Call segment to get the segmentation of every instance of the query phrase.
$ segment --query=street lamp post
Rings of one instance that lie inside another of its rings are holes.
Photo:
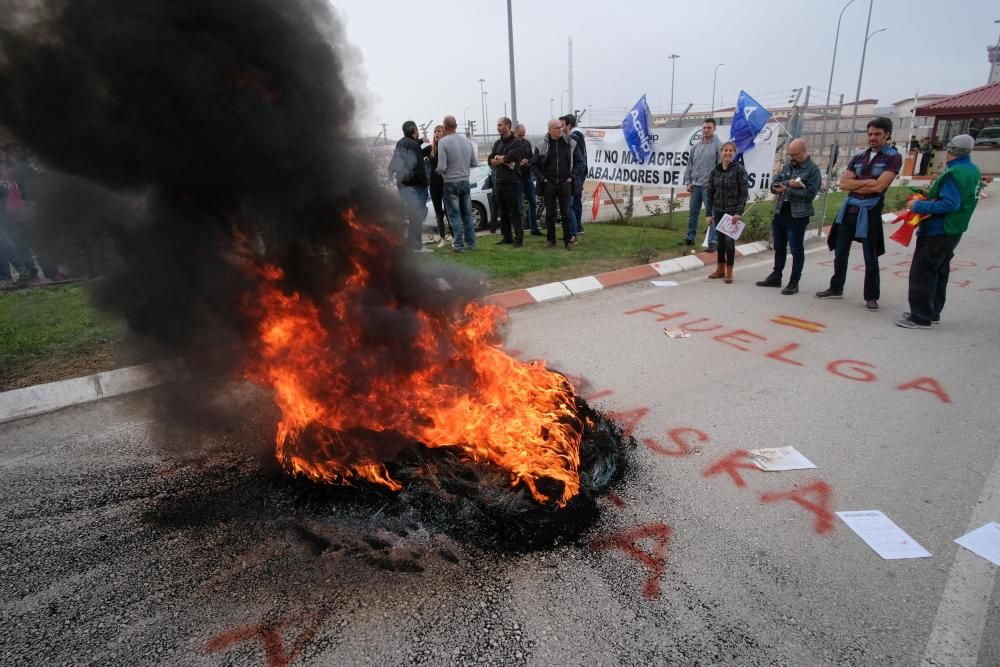
[[[855,149],[855,140],[856,120],[857,116],[861,85],[868,41],[873,35],[885,30],[885,28],[880,29],[872,33],[869,33],[871,14],[874,0],[870,0],[869,9],[865,30],[866,38],[864,42],[859,70],[859,74],[852,116],[850,135],[850,140],[851,144],[850,153]]]
[[[676,59],[680,57],[678,54],[672,54],[668,57],[671,61],[672,68],[671,79],[671,87],[670,110],[670,114],[673,115],[674,105],[674,86],[675,64]]]
[[[472,107],[466,107],[463,111],[463,126],[467,131],[468,127],[468,121],[467,114],[468,110]]]
[[[724,66],[724,63],[720,63],[716,65],[713,77],[712,97],[711,104],[711,110],[710,114],[714,116],[715,108],[715,101],[716,81],[717,73],[719,67]]]
[[[824,110],[821,131],[821,141],[819,155],[822,156],[825,147],[827,115],[829,110],[833,77],[836,59],[841,21],[846,10],[855,0],[849,0],[844,6],[841,11],[838,20],[835,38],[833,54]],[[828,177],[831,172],[831,165],[828,164],[827,171]]]
[[[570,91],[566,89],[561,92],[560,101],[560,114],[564,114],[564,95]]]
[[[514,50],[512,28],[512,13],[511,0],[507,0],[508,37],[509,47],[509,65],[510,83],[511,105],[511,117],[516,126],[517,120],[516,93],[515,75],[514,54]]]

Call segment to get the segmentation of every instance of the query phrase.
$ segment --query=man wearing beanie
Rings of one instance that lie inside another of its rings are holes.
[[[896,322],[897,326],[912,329],[926,329],[939,322],[945,299],[951,259],[976,207],[981,183],[980,171],[969,158],[975,141],[971,135],[958,135],[948,143],[946,171],[936,178],[929,190],[925,201],[908,201],[907,208],[918,214],[930,216],[921,222],[918,228],[916,246],[909,273],[909,312],[904,312],[902,318]]]

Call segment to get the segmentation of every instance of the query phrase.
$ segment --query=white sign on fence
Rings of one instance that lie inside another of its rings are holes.
[[[644,185],[654,187],[683,187],[683,174],[693,145],[701,140],[701,127],[675,128],[658,128],[652,128],[653,150],[650,158],[642,164],[635,163],[621,129],[585,129],[588,160],[588,180],[627,185]],[[759,134],[754,148],[743,155],[745,169],[748,173],[748,185],[751,195],[769,190],[777,142],[777,124],[769,123]],[[725,142],[729,135],[729,126],[718,126],[717,136]]]

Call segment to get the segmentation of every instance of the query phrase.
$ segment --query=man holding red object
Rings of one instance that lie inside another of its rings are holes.
[[[916,246],[909,274],[909,309],[896,324],[901,327],[913,329],[930,328],[932,324],[939,322],[945,300],[951,260],[962,235],[966,231],[977,204],[981,181],[980,171],[969,159],[975,140],[969,135],[957,135],[947,145],[947,170],[934,181],[928,192],[926,200],[910,200],[906,207],[915,213],[928,216],[918,226]]]

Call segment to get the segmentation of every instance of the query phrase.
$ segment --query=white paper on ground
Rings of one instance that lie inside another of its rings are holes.
[[[682,329],[672,328],[664,328],[664,333],[671,338],[689,338],[690,334]]]
[[[766,471],[782,471],[804,469],[813,469],[818,467],[810,461],[793,447],[755,449],[750,451],[752,462],[760,469]]]
[[[678,282],[669,280],[652,280],[651,282],[654,286],[661,287],[672,287],[680,285]]]
[[[836,512],[837,516],[845,523],[870,547],[881,557],[885,560],[930,557],[929,553],[880,511],[876,510]]]
[[[970,532],[955,540],[956,543],[989,561],[995,565],[1000,566],[1000,523],[990,522]]]

